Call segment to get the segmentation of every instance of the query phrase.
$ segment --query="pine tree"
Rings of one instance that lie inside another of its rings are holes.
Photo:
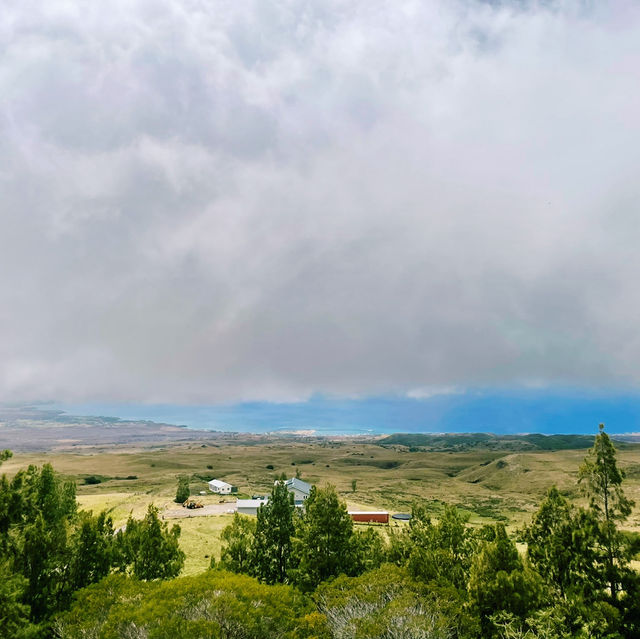
[[[598,571],[595,547],[597,536],[597,522],[592,513],[572,505],[559,492],[553,485],[525,532],[525,540],[528,546],[527,555],[533,565],[549,584],[556,588],[563,600],[574,594],[590,599],[605,586]]]
[[[173,500],[177,503],[183,503],[190,498],[190,492],[189,479],[186,475],[182,475],[178,478],[178,482],[175,500]]]
[[[290,565],[292,542],[294,531],[293,516],[294,512],[293,495],[288,492],[283,480],[275,482],[269,501],[258,508],[255,533],[251,553],[251,561],[254,575],[268,584],[287,582]]]
[[[354,566],[357,547],[353,535],[353,523],[347,511],[346,505],[340,500],[334,487],[330,485],[323,489],[313,488],[305,503],[305,512],[297,527],[296,536],[296,553],[299,564],[296,571],[297,581],[303,588],[311,590],[324,580],[342,573],[349,574]]]
[[[149,505],[147,513],[143,520],[137,521],[130,517],[124,530],[119,532],[116,536],[116,543],[117,563],[122,571],[130,570],[134,577],[142,580],[169,579],[177,576],[180,572],[184,563],[185,553],[180,549],[178,541],[180,534],[180,527],[176,524],[169,530],[167,524],[159,520],[157,507]]]
[[[79,516],[80,522],[71,540],[73,558],[71,564],[71,584],[74,591],[96,582],[108,575],[111,569],[113,560],[113,550],[114,532],[111,518],[103,511],[96,517],[89,513],[82,511]]]
[[[257,522],[253,519],[235,512],[232,523],[224,528],[221,535],[222,547],[219,567],[238,573],[250,573],[252,566],[251,560],[252,558],[251,551]],[[212,559],[212,568],[214,563]]]
[[[472,606],[479,614],[484,637],[497,636],[497,629],[491,617],[503,612],[514,616],[523,622],[541,603],[543,589],[540,577],[523,562],[514,543],[510,540],[503,525],[498,523],[495,527],[495,541],[485,543],[481,551],[473,557],[468,586],[469,595]]]
[[[590,503],[590,509],[600,523],[600,535],[604,551],[605,576],[609,586],[612,599],[616,600],[620,585],[621,575],[628,561],[621,535],[616,526],[616,522],[623,522],[631,512],[634,502],[626,498],[621,486],[625,473],[617,468],[615,448],[604,429],[604,424],[599,424],[599,433],[579,472],[579,482],[583,484]]]

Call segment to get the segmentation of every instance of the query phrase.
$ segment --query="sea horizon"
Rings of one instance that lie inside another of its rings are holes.
[[[277,402],[257,401],[206,405],[87,402],[82,403],[50,402],[38,404],[44,408],[62,411],[69,416],[106,417],[129,421],[148,421],[186,427],[190,429],[259,434],[296,432],[320,435],[382,435],[394,433],[465,433],[522,434],[532,433],[551,434],[596,434],[599,423],[603,423],[610,434],[632,434],[640,431],[640,393],[596,393],[580,391],[554,392],[536,390],[516,391],[479,391],[475,390],[422,397],[411,397],[395,395],[358,398],[338,398],[314,396],[305,401]]]

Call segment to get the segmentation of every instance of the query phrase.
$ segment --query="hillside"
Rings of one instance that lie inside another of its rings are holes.
[[[593,437],[585,435],[567,435],[563,434],[551,435],[535,434],[513,435],[499,435],[483,433],[437,434],[411,433],[396,433],[379,439],[378,444],[382,446],[402,446],[433,451],[462,451],[474,449],[521,451],[531,451],[540,450],[549,451],[586,449],[592,445]],[[625,443],[620,442],[619,447],[624,447]]]

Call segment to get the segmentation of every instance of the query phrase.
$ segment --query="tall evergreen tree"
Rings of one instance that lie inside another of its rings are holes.
[[[528,546],[527,554],[532,564],[548,583],[554,587],[564,600],[575,595],[591,600],[602,590],[605,584],[601,574],[598,570],[598,560],[595,550],[597,538],[597,522],[592,513],[572,505],[559,492],[553,485],[525,532],[525,540]]]
[[[185,555],[179,546],[180,526],[174,525],[170,530],[165,522],[160,521],[157,507],[149,505],[146,516],[142,521],[136,521],[130,516],[124,529],[116,534],[116,543],[117,563],[122,571],[128,570],[137,578],[143,580],[168,579],[175,577],[179,574],[184,563]]]
[[[623,572],[628,562],[622,537],[615,523],[624,521],[630,514],[634,503],[625,496],[621,486],[625,473],[617,467],[615,447],[604,430],[604,424],[600,424],[598,434],[592,447],[579,471],[579,481],[584,487],[589,500],[591,510],[600,522],[599,530],[603,551],[603,561],[605,565],[605,573],[612,599],[617,599]]]
[[[296,580],[304,589],[311,590],[321,582],[340,573],[351,574],[356,558],[357,547],[353,535],[353,523],[347,511],[346,505],[340,500],[334,487],[330,485],[325,488],[319,489],[314,486],[305,504],[305,512],[297,524],[295,549],[298,562],[296,572]]]
[[[432,522],[424,505],[415,503],[409,531],[410,542],[409,547],[408,565],[411,575],[425,582],[436,581],[449,583],[459,589],[465,589],[474,547],[470,531],[467,526],[468,518],[453,506],[446,505],[437,523]]]
[[[484,637],[496,636],[498,631],[491,618],[498,613],[507,612],[523,622],[541,604],[543,589],[542,579],[523,562],[514,543],[509,538],[503,525],[498,523],[495,527],[495,541],[485,542],[481,550],[473,558],[468,585],[469,595],[472,606],[479,614]]]
[[[69,532],[75,520],[77,512],[74,482],[62,482],[49,463],[39,469],[32,465],[21,477],[15,488],[21,490],[21,507],[20,520],[16,522],[19,532],[14,555],[14,568],[26,577],[25,601],[30,607],[32,620],[37,623],[64,607],[71,593],[70,570],[72,553],[69,543]]]
[[[252,518],[241,515],[235,512],[232,523],[223,529],[221,536],[222,546],[220,563],[219,567],[238,573],[246,573],[248,574],[252,572],[252,558],[251,549],[256,528],[256,521]],[[214,563],[212,559],[212,568]]]
[[[109,574],[113,561],[113,548],[114,534],[112,520],[105,512],[101,512],[97,517],[88,512],[81,512],[79,516],[80,521],[71,539],[72,554],[71,573],[71,584],[74,591],[96,582]]]
[[[283,480],[275,482],[268,502],[260,506],[257,513],[256,527],[252,549],[252,563],[254,575],[268,584],[288,582],[294,526],[293,519],[294,511],[293,495],[288,492]]]
[[[190,491],[189,478],[185,475],[181,475],[178,479],[175,501],[177,503],[182,503],[189,499],[190,495]]]

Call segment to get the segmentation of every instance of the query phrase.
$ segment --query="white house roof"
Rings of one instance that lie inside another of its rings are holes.
[[[209,487],[210,486],[221,488],[231,487],[231,485],[223,481],[215,479],[212,480],[208,482]]]

